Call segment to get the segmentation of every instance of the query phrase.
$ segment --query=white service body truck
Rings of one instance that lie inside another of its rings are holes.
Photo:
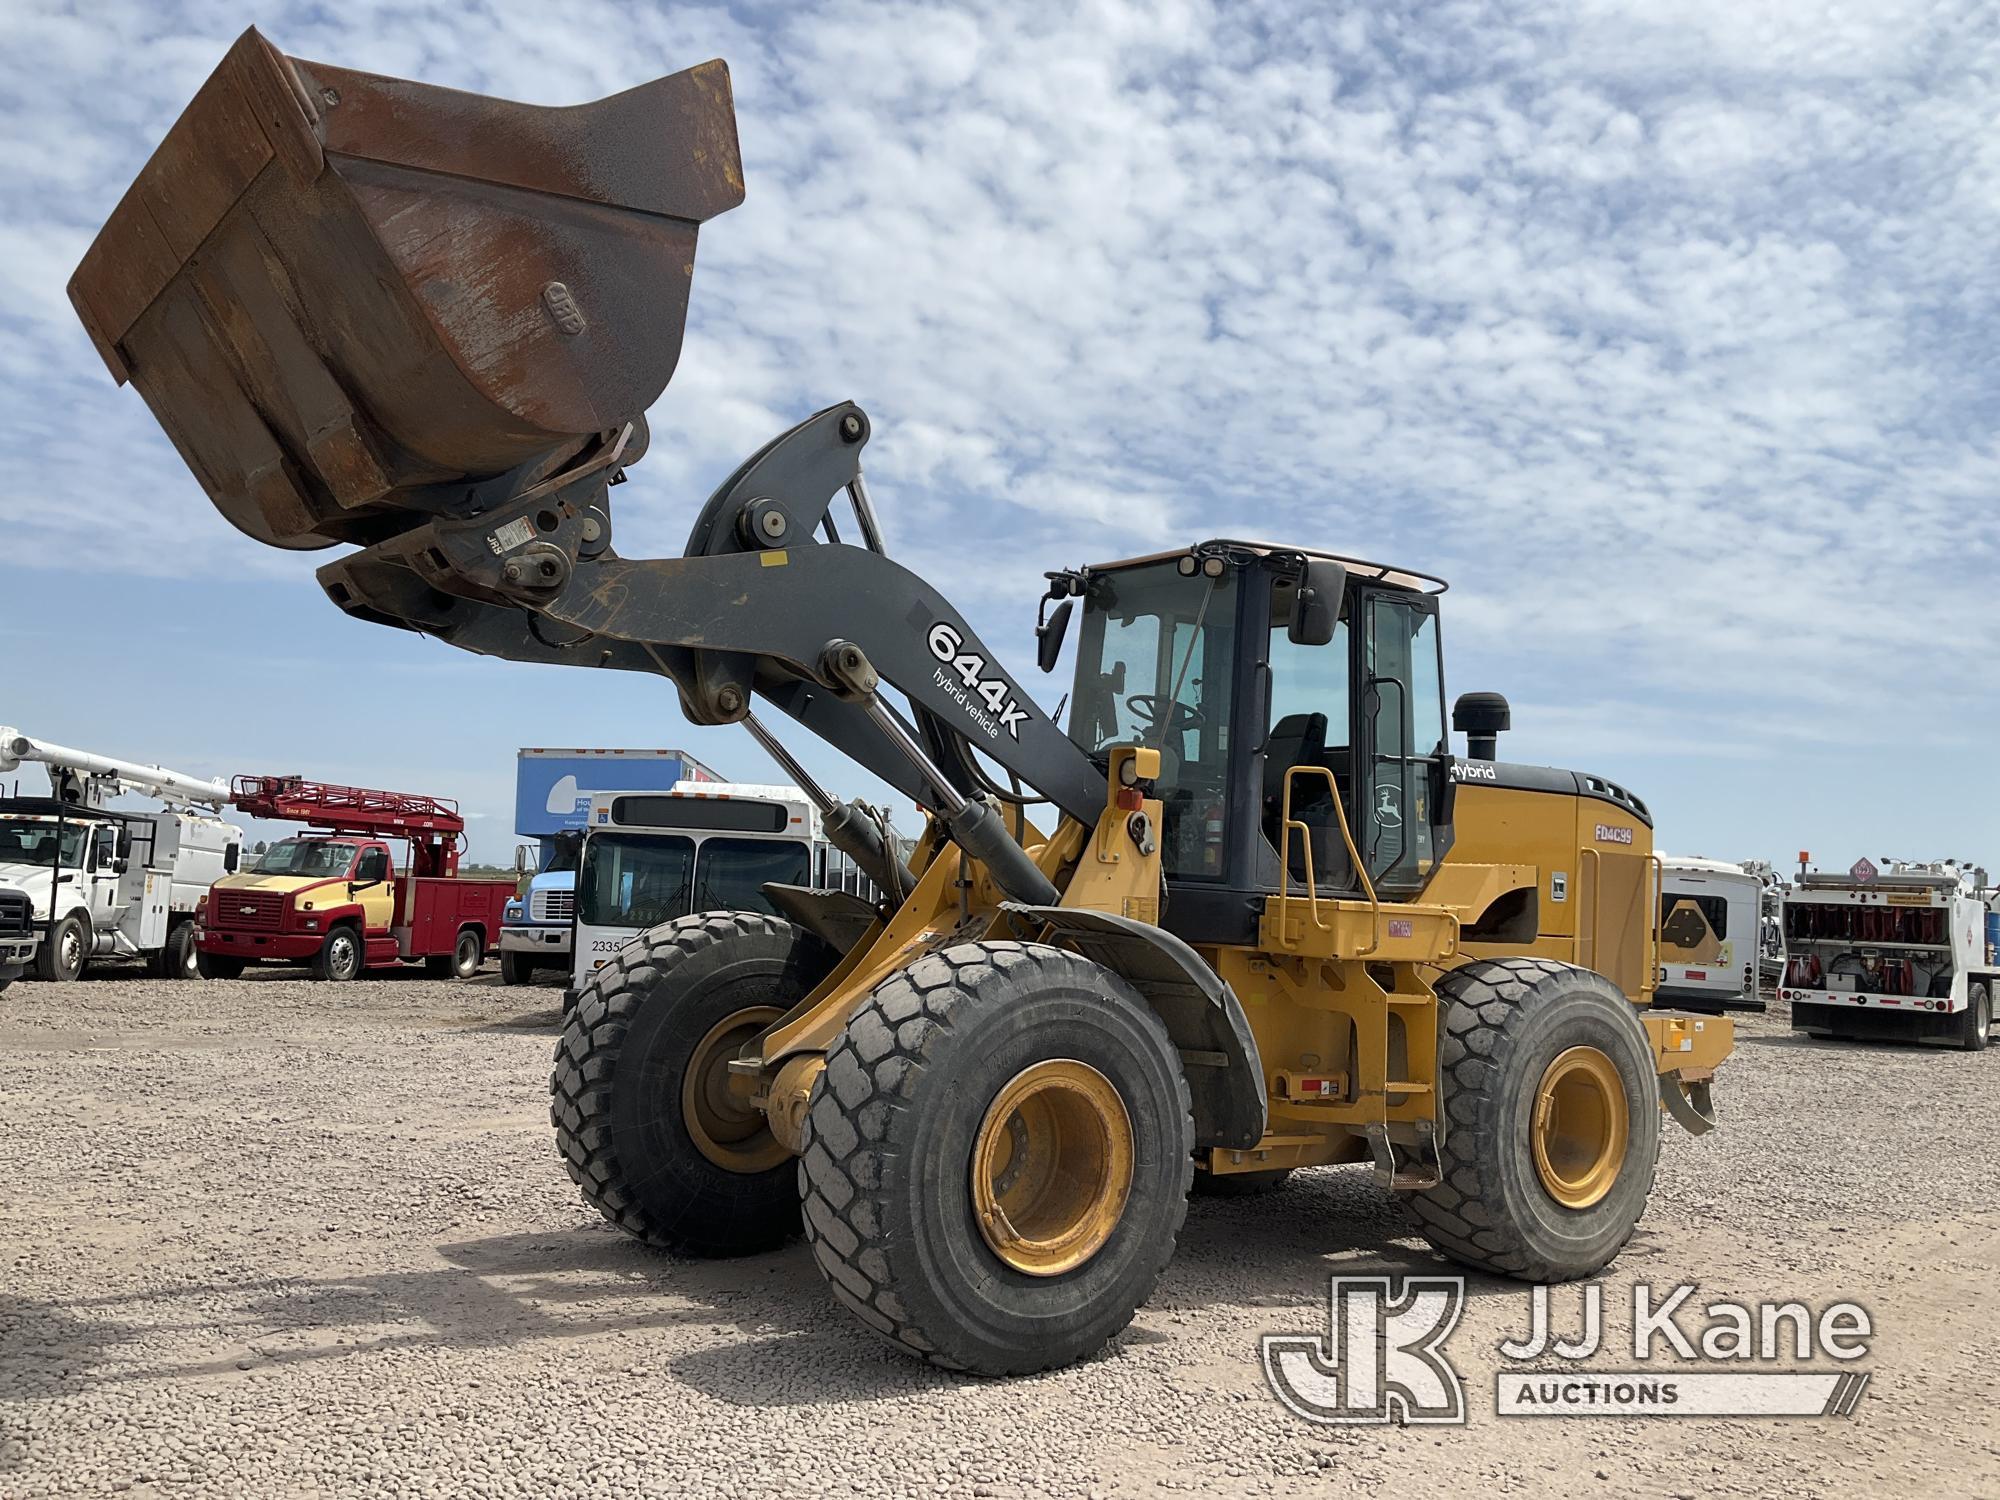
[[[1864,859],[1846,874],[1802,873],[1783,900],[1784,965],[1778,996],[1790,1006],[1792,1029],[1824,1036],[1949,1040],[1968,1050],[1984,1050],[1990,1036],[1994,993],[2000,970],[1990,938],[1984,872],[1947,862],[1922,864],[1894,861],[1882,870]]]
[[[71,749],[0,728],[0,775],[16,771],[25,762],[40,762],[48,772],[50,796],[0,796],[0,889],[24,894],[30,906],[30,967],[39,979],[75,979],[92,958],[145,958],[161,977],[196,977],[194,910],[213,882],[239,868],[243,831],[216,814],[230,802],[226,783]],[[106,805],[124,792],[152,796],[167,805],[157,811],[124,811]],[[0,966],[17,941],[0,934]]]
[[[1759,984],[1761,879],[1740,865],[1706,858],[1662,855],[1658,986],[1654,1001],[1693,1010],[1764,1010],[1765,1004]]]

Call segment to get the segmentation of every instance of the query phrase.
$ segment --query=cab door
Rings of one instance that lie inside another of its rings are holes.
[[[385,845],[373,844],[362,849],[358,856],[352,878],[355,889],[355,901],[362,908],[365,933],[386,934],[393,926],[396,904],[395,873],[389,851]]]
[[[1360,650],[1359,740],[1365,772],[1357,776],[1357,803],[1364,860],[1377,890],[1406,897],[1422,890],[1449,847],[1451,790],[1436,602],[1431,596],[1383,589],[1366,594]]]

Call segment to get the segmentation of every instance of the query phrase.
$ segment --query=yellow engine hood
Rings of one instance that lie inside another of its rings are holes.
[[[224,877],[215,883],[214,889],[222,892],[239,891],[257,891],[291,893],[322,885],[345,885],[345,877],[315,877],[292,875],[265,875],[250,873],[241,873]]]

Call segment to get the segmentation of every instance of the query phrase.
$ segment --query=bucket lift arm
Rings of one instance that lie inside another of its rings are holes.
[[[1057,896],[983,801],[969,750],[980,753],[1081,821],[1094,821],[1107,792],[1103,773],[1015,683],[937,586],[884,555],[858,459],[870,427],[859,407],[842,403],[801,423],[751,458],[707,501],[680,559],[632,560],[614,552],[608,490],[619,476],[617,437],[577,468],[473,518],[434,518],[320,570],[320,583],[334,602],[355,616],[430,634],[467,650],[514,659],[659,672],[674,679],[690,719],[711,724],[742,720],[759,695],[898,789],[941,811],[955,838],[1019,899],[1050,905]],[[853,504],[858,533],[875,546],[844,543],[829,510],[843,491]],[[879,695],[884,682],[907,696],[916,720],[907,724]]]

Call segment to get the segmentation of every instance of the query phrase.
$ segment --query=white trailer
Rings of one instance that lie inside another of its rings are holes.
[[[1766,1009],[1759,980],[1761,879],[1742,865],[1707,858],[1662,855],[1656,1002],[1693,1010]]]
[[[74,979],[93,958],[145,958],[161,977],[193,977],[197,972],[193,920],[198,902],[215,881],[239,868],[243,832],[217,815],[231,800],[226,783],[56,745],[0,726],[0,775],[16,771],[27,761],[45,766],[50,786],[48,797],[0,796],[0,909],[7,889],[27,897],[30,920],[28,964],[40,979]],[[115,810],[107,804],[125,792],[149,796],[165,804],[158,811]],[[0,932],[0,967],[20,943]]]
[[[1790,1007],[1792,1029],[1824,1036],[1949,1040],[1968,1050],[1984,1050],[1990,1038],[1993,998],[2000,967],[1989,933],[1985,871],[1945,861],[1922,864],[1893,860],[1883,869],[1864,859],[1843,875],[1803,872],[1783,900],[1784,965],[1778,994]]]

